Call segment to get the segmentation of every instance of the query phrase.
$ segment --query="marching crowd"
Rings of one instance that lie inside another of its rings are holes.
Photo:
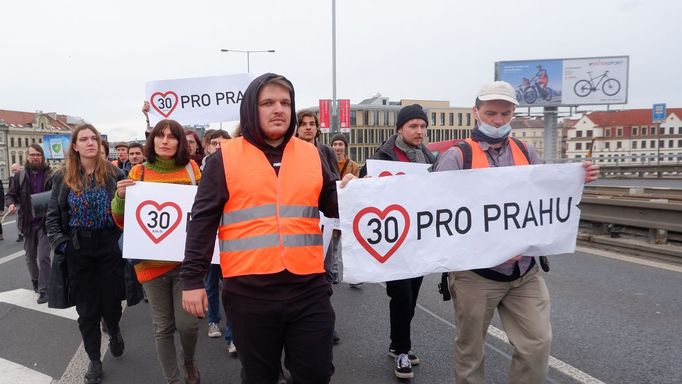
[[[166,383],[200,383],[200,362],[195,361],[200,318],[208,318],[208,337],[224,337],[226,350],[240,357],[242,383],[285,383],[283,372],[288,371],[292,383],[329,383],[334,372],[333,345],[340,339],[335,330],[335,314],[331,304],[332,284],[342,281],[341,231],[334,229],[330,248],[324,251],[319,214],[338,219],[337,182],[341,189],[351,180],[366,175],[366,170],[348,157],[348,138],[341,133],[332,138],[330,147],[319,142],[319,119],[313,111],[296,111],[294,85],[282,75],[267,73],[255,79],[246,90],[240,108],[240,123],[234,138],[224,130],[208,130],[203,138],[168,118],[150,127],[148,102],[141,109],[147,118],[146,143],[116,143],[117,160],[108,162],[108,145],[94,126],[85,123],[74,130],[63,167],[53,173],[39,144],[30,145],[23,170],[13,164],[8,190],[3,195],[5,208],[18,212],[17,222],[26,253],[26,262],[38,303],[62,308],[75,305],[84,348],[91,362],[83,376],[85,384],[102,383],[103,373],[100,350],[102,328],[108,333],[110,353],[116,358],[124,354],[125,342],[119,323],[122,313],[121,303],[140,285],[150,310],[157,357]],[[510,383],[545,383],[552,337],[549,295],[536,259],[519,254],[497,267],[448,273],[446,281],[453,299],[456,325],[454,367],[457,384],[484,384],[484,344],[486,331],[496,309],[514,350],[509,378]],[[430,164],[432,172],[489,167],[516,166],[542,163],[533,147],[510,137],[511,122],[517,103],[513,86],[499,81],[484,85],[476,96],[473,111],[477,123],[470,137],[436,157],[424,146],[429,120],[421,105],[405,105],[398,113],[395,133],[376,150],[373,159]],[[183,262],[159,261],[147,254],[139,260],[121,258],[127,188],[140,181],[198,186],[188,226]],[[394,359],[394,376],[405,380],[415,376],[411,367],[422,362],[411,342],[411,325],[423,277],[385,282],[389,300],[390,330],[387,354]],[[598,179],[599,167],[585,161],[585,183]],[[216,232],[220,248],[220,265],[211,265]],[[179,336],[179,354],[176,346],[175,333]],[[219,326],[224,313],[225,328]]]

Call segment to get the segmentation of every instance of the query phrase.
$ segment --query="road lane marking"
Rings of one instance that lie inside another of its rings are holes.
[[[36,293],[31,290],[23,289],[15,289],[15,290],[3,292],[0,293],[0,302],[3,302],[21,307],[53,315],[73,320],[78,320],[78,315],[74,307],[66,309],[60,309],[48,308],[47,304],[37,304],[36,300],[37,296]]]
[[[4,225],[8,225],[14,223],[16,223],[16,220],[11,220],[13,221],[4,222],[2,223],[3,227]]]
[[[678,265],[631,256],[629,256],[610,251],[586,247],[580,246],[576,246],[576,251],[583,253],[610,258],[656,268],[682,273],[682,266]]]
[[[7,256],[0,258],[0,265],[13,260],[24,255],[25,253],[25,251],[21,250],[23,251],[19,251]]]
[[[554,369],[580,383],[585,384],[605,384],[605,383],[574,367],[550,355],[549,360],[549,366]],[[490,324],[487,333],[491,336],[506,344],[510,344],[505,332],[491,325]],[[426,313],[453,329],[456,328],[455,324],[433,312],[417,302],[417,307]],[[509,359],[513,358],[512,356],[491,344],[486,341],[486,345],[493,350]],[[559,383],[547,376],[546,381],[552,383]]]
[[[23,384],[52,384],[53,378],[42,373],[38,372],[19,364],[0,358],[0,380],[2,383]]]

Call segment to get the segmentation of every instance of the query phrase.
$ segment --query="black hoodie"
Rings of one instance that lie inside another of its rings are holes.
[[[295,132],[297,124],[295,110],[293,85],[284,77],[270,73],[266,73],[253,80],[245,92],[240,109],[240,124],[242,136],[250,143],[263,151],[273,168],[278,173],[284,148]],[[213,237],[207,234],[217,233],[224,205],[230,199],[224,174],[222,154],[218,151],[208,158],[192,209],[192,219],[188,225],[184,260],[182,266],[182,277],[185,290],[204,288],[204,277],[207,271],[214,248]],[[275,274],[242,276],[223,279],[223,291],[265,300],[281,300],[314,293],[311,288],[322,288],[329,285],[323,273],[312,275],[295,275],[286,270]],[[265,82],[278,76],[291,85],[291,121],[282,143],[278,147],[273,147],[266,143],[258,119],[258,95]],[[322,158],[323,186],[319,199],[319,208],[327,217],[338,217],[338,208],[335,183],[337,177]]]

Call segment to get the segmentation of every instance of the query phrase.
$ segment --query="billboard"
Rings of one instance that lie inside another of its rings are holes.
[[[606,104],[627,104],[629,61],[629,56],[618,56],[616,57],[605,57],[562,59],[549,59],[497,62],[495,66],[495,79],[509,82],[516,90],[516,97],[521,107],[546,106],[564,106]]]
[[[51,159],[54,160],[64,159],[68,150],[70,143],[71,135],[67,134],[49,134],[47,135],[43,135],[43,147],[45,154],[45,158],[49,160]]]
[[[351,126],[350,123],[350,99],[339,99],[339,106],[340,128],[340,132],[345,133],[350,133]]]

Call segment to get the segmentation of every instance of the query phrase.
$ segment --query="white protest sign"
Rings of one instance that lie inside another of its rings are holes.
[[[562,164],[507,167],[428,173],[424,175],[410,175],[352,180],[346,187],[338,191],[344,265],[344,281],[351,283],[364,282],[379,282],[416,277],[431,273],[493,267],[517,255],[535,256],[574,252],[580,215],[577,206],[581,199],[585,172],[581,164]]]
[[[405,162],[369,159],[366,161],[367,169],[367,175],[373,177],[379,177],[410,174],[426,174],[431,166],[431,164],[426,164]]]
[[[187,223],[197,190],[197,186],[147,182],[136,182],[135,185],[127,187],[124,224],[123,253],[123,258],[171,261],[181,262],[184,258]],[[219,253],[217,239],[215,243],[212,264],[219,264]]]
[[[169,80],[153,81],[146,83],[146,99],[150,104],[150,110],[149,115],[152,126],[162,119],[172,119],[184,124],[203,124],[215,122],[239,120],[239,111],[244,92],[254,78],[252,74],[237,74],[232,75]]]

